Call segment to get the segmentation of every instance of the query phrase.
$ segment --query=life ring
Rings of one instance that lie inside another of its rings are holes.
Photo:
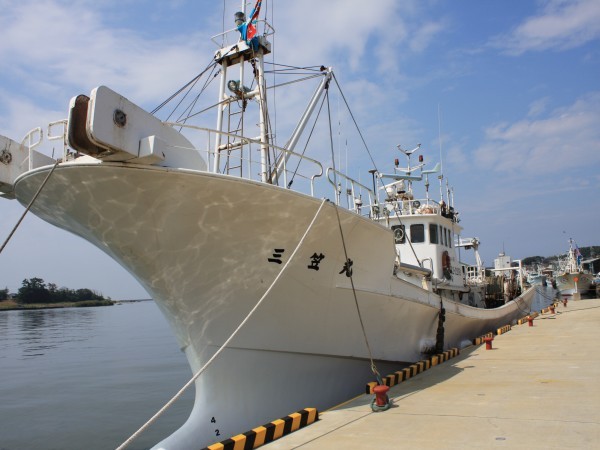
[[[442,270],[444,277],[445,278],[450,280],[452,278],[451,273],[451,260],[448,251],[444,251],[442,254]]]
[[[405,232],[403,227],[398,227],[394,229],[394,234],[395,242],[398,243],[403,243],[405,238]]]
[[[412,202],[413,207],[415,208],[419,208],[421,204],[420,205],[420,201],[416,200]]]

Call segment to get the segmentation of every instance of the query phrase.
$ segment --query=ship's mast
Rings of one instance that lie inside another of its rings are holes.
[[[214,171],[219,172],[222,151],[237,148],[242,148],[245,144],[241,135],[239,142],[232,144],[223,144],[223,137],[222,132],[231,130],[224,130],[224,116],[226,108],[231,108],[233,102],[241,101],[243,105],[247,100],[255,99],[258,104],[259,112],[259,121],[261,149],[261,178],[264,183],[269,181],[268,157],[269,141],[267,102],[264,69],[264,56],[270,53],[270,44],[263,35],[257,34],[249,39],[243,39],[249,36],[248,32],[250,24],[256,19],[256,14],[246,20],[243,37],[239,27],[231,29],[223,33],[224,36],[232,34],[238,38],[237,42],[225,46],[216,52],[215,59],[221,66],[221,75],[219,87],[219,103],[217,111],[217,128],[218,133],[215,140],[214,155]],[[232,96],[226,93],[228,70],[228,68],[240,64],[239,72],[238,91]],[[245,65],[248,61],[253,67],[252,71],[257,83],[257,87],[251,91],[244,86]],[[242,1],[241,10],[236,14],[235,19],[246,19],[246,3]],[[253,12],[260,6],[258,2]]]

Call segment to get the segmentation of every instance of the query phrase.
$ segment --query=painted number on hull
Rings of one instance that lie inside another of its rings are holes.
[[[219,429],[215,429],[215,434],[216,436],[220,436],[220,431]],[[216,420],[214,416],[211,419],[211,423],[216,423]]]

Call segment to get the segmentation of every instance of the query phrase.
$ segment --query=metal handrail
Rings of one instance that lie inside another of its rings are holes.
[[[236,27],[217,34],[211,37],[211,41],[219,48],[223,48],[225,46],[232,45],[240,41],[238,28]],[[256,25],[258,30],[258,24],[264,24],[264,32],[259,35],[265,36],[269,36],[275,33],[274,29],[265,19],[261,19],[256,21]],[[225,38],[232,33],[236,34],[235,40],[230,44],[228,39]],[[220,37],[223,37],[222,41],[218,43],[217,39]]]
[[[333,187],[337,205],[340,205],[341,201],[341,190],[340,192],[341,185],[336,185],[336,180],[339,184],[340,180],[337,177],[341,178],[343,181],[350,182],[351,186],[351,194],[353,199],[357,198],[356,194],[356,190],[355,186],[360,187],[361,193],[363,189],[368,193],[369,197],[369,205],[374,203],[375,194],[372,189],[340,172],[337,170],[330,167],[326,172],[326,177],[329,182]],[[335,174],[336,178],[335,180],[331,180],[331,174]]]
[[[43,132],[41,127],[36,127],[28,132],[23,139],[21,143],[21,148],[26,148],[28,152],[28,156],[24,159],[20,167],[27,163],[28,165],[28,170],[32,170],[34,169],[33,165],[32,150],[36,147],[40,145],[43,140]],[[36,132],[39,136],[37,141],[33,142],[32,138]]]
[[[215,156],[215,151],[211,143],[212,142],[211,135],[219,135],[239,140],[242,144],[236,147],[232,147],[231,150],[240,150],[246,146],[251,151],[252,145],[261,146],[266,145],[258,139],[245,137],[231,133],[193,125],[169,122],[164,122],[165,125],[190,129],[196,131],[208,133],[208,138],[206,141],[206,149],[202,151],[207,161],[207,171],[213,171],[211,161]],[[317,160],[273,144],[266,144],[269,148],[289,155],[311,164],[315,169],[313,173],[309,175],[305,175],[301,173],[295,173],[295,177],[300,177],[309,181],[310,185],[310,195],[315,196],[315,181],[323,175],[323,165]],[[244,157],[240,154],[236,156],[229,155],[235,158],[241,163],[247,163],[248,166],[247,175],[241,178],[252,179],[250,167],[260,167],[260,161],[254,161],[251,157],[252,151],[249,157]],[[284,163],[283,180],[286,187],[288,183],[287,176],[290,172]],[[229,150],[227,148],[223,148],[221,152]]]

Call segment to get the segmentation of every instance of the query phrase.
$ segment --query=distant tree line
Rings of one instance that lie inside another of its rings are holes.
[[[58,288],[56,284],[50,283],[46,284],[43,279],[35,277],[23,280],[22,284],[17,293],[17,302],[22,304],[43,303],[52,303],[81,302],[93,300],[108,300],[101,295],[87,288],[74,290],[62,287]],[[8,298],[8,289],[5,289],[5,294]],[[2,291],[0,291],[0,300],[2,300]]]

